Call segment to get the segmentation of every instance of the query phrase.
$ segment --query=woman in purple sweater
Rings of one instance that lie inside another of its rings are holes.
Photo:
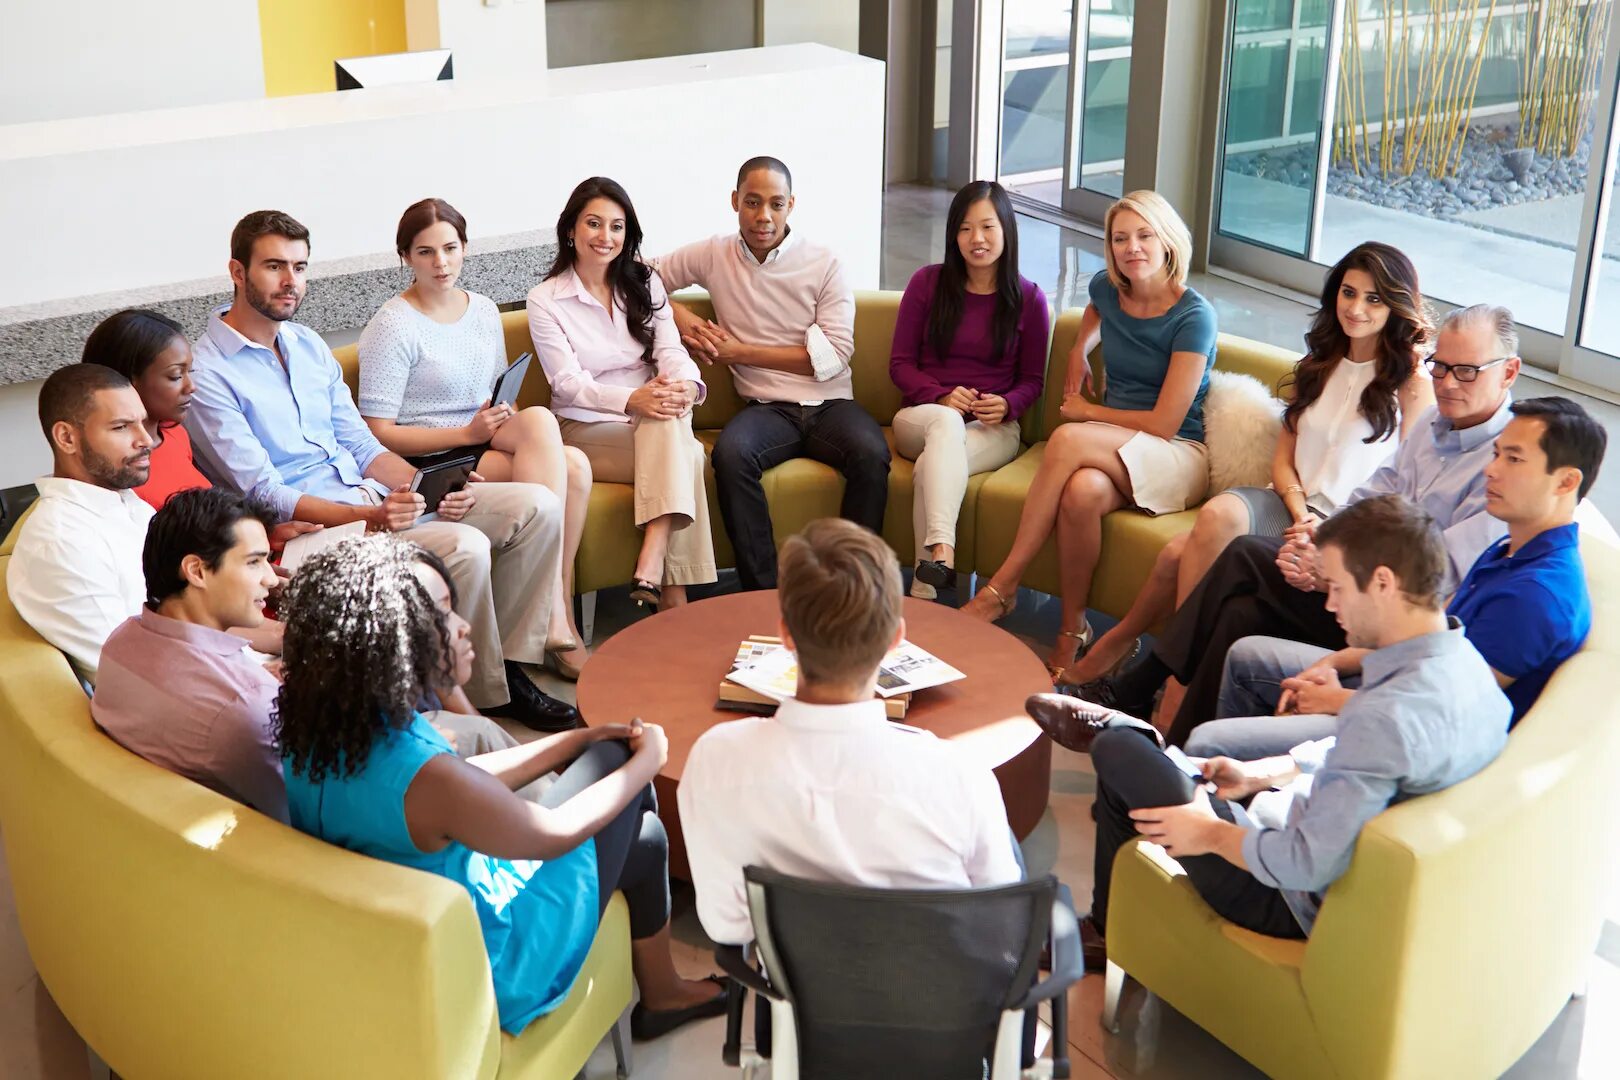
[[[957,193],[948,212],[944,262],[920,268],[912,277],[901,300],[891,352],[890,373],[906,404],[893,418],[897,452],[914,461],[913,524],[918,560],[911,595],[934,599],[938,588],[953,586],[957,520],[970,475],[1000,468],[1015,458],[1020,448],[1018,418],[1042,393],[1051,318],[1043,292],[1018,274],[1016,220],[1005,190],[996,182],[974,181]]]

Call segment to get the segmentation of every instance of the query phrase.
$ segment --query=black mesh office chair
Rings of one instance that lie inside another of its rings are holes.
[[[769,1031],[761,1028],[755,1051],[771,1059],[773,1080],[889,1080],[900,1076],[952,1080],[1013,1080],[1033,1062],[1035,1008],[1044,1000],[1052,1002],[1053,1076],[1068,1077],[1065,991],[1083,975],[1078,926],[1069,891],[1052,876],[1005,886],[964,890],[888,890],[813,882],[750,866],[744,871],[761,971],[755,971],[742,947],[717,948],[716,959],[735,980],[723,1057],[728,1065],[738,1065],[744,985],[762,996],[756,1007],[769,1010]],[[1051,939],[1051,974],[1038,983],[1041,952]]]

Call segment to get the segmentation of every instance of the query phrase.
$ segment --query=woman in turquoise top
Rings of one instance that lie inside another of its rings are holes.
[[[1131,192],[1113,204],[1105,217],[1105,270],[1091,279],[1090,296],[1068,364],[1061,415],[1066,422],[1051,433],[1025,500],[1015,540],[1006,559],[963,610],[981,619],[996,620],[1012,612],[1021,575],[1056,530],[1062,603],[1060,632],[1047,663],[1056,678],[1094,638],[1084,612],[1100,547],[1102,517],[1130,505],[1154,514],[1179,511],[1204,499],[1209,481],[1203,437],[1203,405],[1216,346],[1216,316],[1209,302],[1185,284],[1192,249],[1189,231],[1169,203],[1154,191]],[[1100,405],[1083,395],[1093,390],[1088,356],[1100,340],[1105,369]]]
[[[415,544],[381,534],[342,542],[306,562],[288,589],[283,683],[273,724],[284,767],[291,821],[300,830],[357,852],[449,878],[468,890],[487,949],[501,1027],[514,1035],[565,1000],[589,950],[612,891],[623,891],[629,906],[633,965],[642,996],[631,1020],[636,1038],[655,1037],[689,1020],[722,1013],[726,994],[720,979],[684,980],[675,971],[669,952],[667,842],[649,784],[668,756],[664,731],[655,725],[611,725],[571,731],[463,761],[416,710],[429,688],[463,683],[471,675],[473,655],[468,624],[458,615],[444,564]],[[512,793],[573,759],[537,806]]]

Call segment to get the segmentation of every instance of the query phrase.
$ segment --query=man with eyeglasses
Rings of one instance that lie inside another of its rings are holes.
[[[1068,695],[1039,695],[1030,701],[1032,717],[1062,745],[1082,750],[1105,722],[1092,702],[1145,720],[1151,714],[1153,694],[1172,675],[1187,689],[1164,734],[1171,744],[1182,745],[1194,726],[1215,717],[1225,660],[1230,647],[1244,637],[1264,635],[1337,650],[1345,647],[1344,631],[1326,608],[1312,523],[1292,526],[1282,539],[1246,535],[1228,546],[1172,619],[1169,629],[1131,670],[1072,689]],[[1450,568],[1443,592],[1450,593],[1485,549],[1505,532],[1502,523],[1487,514],[1484,469],[1491,458],[1494,441],[1510,421],[1511,387],[1519,372],[1518,337],[1510,311],[1497,305],[1477,305],[1450,313],[1440,327],[1434,354],[1425,364],[1434,381],[1436,405],[1388,460],[1343,505],[1380,495],[1401,494],[1429,513],[1441,527]]]

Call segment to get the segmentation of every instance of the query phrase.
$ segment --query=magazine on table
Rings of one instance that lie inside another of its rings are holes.
[[[728,676],[728,680],[778,701],[792,698],[797,686],[797,666],[795,656],[779,643],[750,639],[739,647],[736,665]],[[904,641],[886,655],[879,669],[876,690],[881,697],[888,698],[907,694],[962,679],[965,674],[912,643]]]

